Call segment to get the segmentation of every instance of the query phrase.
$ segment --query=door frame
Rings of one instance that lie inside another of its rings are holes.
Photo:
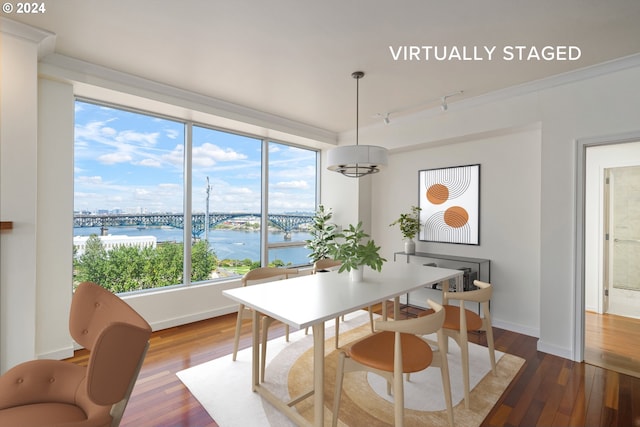
[[[576,217],[575,240],[574,246],[575,250],[574,283],[574,315],[572,356],[574,361],[582,362],[584,360],[585,338],[585,249],[586,180],[586,154],[588,148],[605,145],[612,145],[640,141],[640,130],[632,132],[576,139],[576,177],[575,181],[576,187]]]
[[[604,168],[603,199],[603,214],[604,230],[605,236],[603,236],[603,278],[602,301],[600,309],[602,314],[606,314],[609,310],[609,302],[611,282],[613,272],[611,263],[612,245],[611,220],[612,214],[611,209],[611,175],[610,168]]]

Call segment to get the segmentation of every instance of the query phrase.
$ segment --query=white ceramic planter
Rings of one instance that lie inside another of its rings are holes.
[[[361,267],[357,269],[353,269],[349,271],[350,279],[353,282],[361,282],[363,279],[363,270],[364,270],[363,266],[359,266]]]
[[[408,239],[404,241],[404,252],[407,254],[415,254],[415,243],[413,239]]]

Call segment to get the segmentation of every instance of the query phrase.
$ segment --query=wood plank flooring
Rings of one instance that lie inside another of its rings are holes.
[[[585,315],[585,362],[633,376],[640,377],[640,320],[611,314],[599,314],[587,311]]]
[[[521,371],[486,418],[481,426],[640,426],[640,379],[591,365],[572,361],[536,351],[536,338],[494,328],[496,349],[525,358],[526,362]],[[177,377],[175,372],[231,353],[236,315],[232,314],[152,333],[150,349],[120,426],[127,427],[208,427],[217,425]],[[249,347],[251,342],[250,322],[246,321],[240,347]],[[86,352],[81,350],[71,360],[81,364],[86,363]],[[275,324],[270,331],[273,337],[283,335],[284,327]],[[469,339],[486,346],[484,334],[472,334]]]

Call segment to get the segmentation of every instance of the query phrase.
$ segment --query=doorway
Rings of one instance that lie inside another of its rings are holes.
[[[623,373],[640,377],[640,343],[640,316],[640,224],[640,141],[587,147],[585,165],[585,244],[584,289],[585,301],[584,324],[584,358],[585,362]]]
[[[606,168],[604,172],[604,197],[605,239],[603,243],[604,251],[604,296],[603,312],[616,315],[640,319],[640,166],[633,166]]]

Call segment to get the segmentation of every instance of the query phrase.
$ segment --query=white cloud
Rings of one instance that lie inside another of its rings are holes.
[[[179,133],[177,130],[171,129],[165,129],[166,136],[171,139],[177,139],[178,135],[179,137]]]
[[[102,184],[103,182],[102,177],[100,176],[80,176],[76,178],[76,181],[81,184],[98,185]]]
[[[132,143],[137,143],[143,146],[153,146],[157,144],[157,140],[159,136],[159,132],[147,133],[138,132],[130,130],[126,130],[124,131],[118,132],[117,136],[115,137],[116,141],[127,144]]]
[[[102,135],[109,137],[117,135],[117,131],[114,128],[108,127],[105,126],[100,129],[99,130]]]
[[[166,154],[162,155],[162,159],[174,165],[182,165],[184,161],[184,148],[182,144],[178,144],[173,150]]]
[[[157,185],[159,186],[157,187],[164,189],[175,190],[179,190],[183,187],[182,186],[177,184],[171,183],[162,183]]]
[[[102,155],[97,158],[98,161],[104,164],[112,164],[128,162],[132,161],[132,157],[129,153],[122,151],[118,151],[111,153]]]
[[[248,157],[229,148],[224,149],[214,144],[209,143],[205,143],[193,148],[193,165],[201,167],[209,167],[221,162],[243,160]]]
[[[274,188],[297,189],[305,189],[309,188],[308,182],[303,180],[296,180],[292,181],[284,181],[278,182],[273,185]]]
[[[161,162],[156,159],[155,159],[148,158],[136,163],[141,166],[156,167],[160,167],[162,166]]]

